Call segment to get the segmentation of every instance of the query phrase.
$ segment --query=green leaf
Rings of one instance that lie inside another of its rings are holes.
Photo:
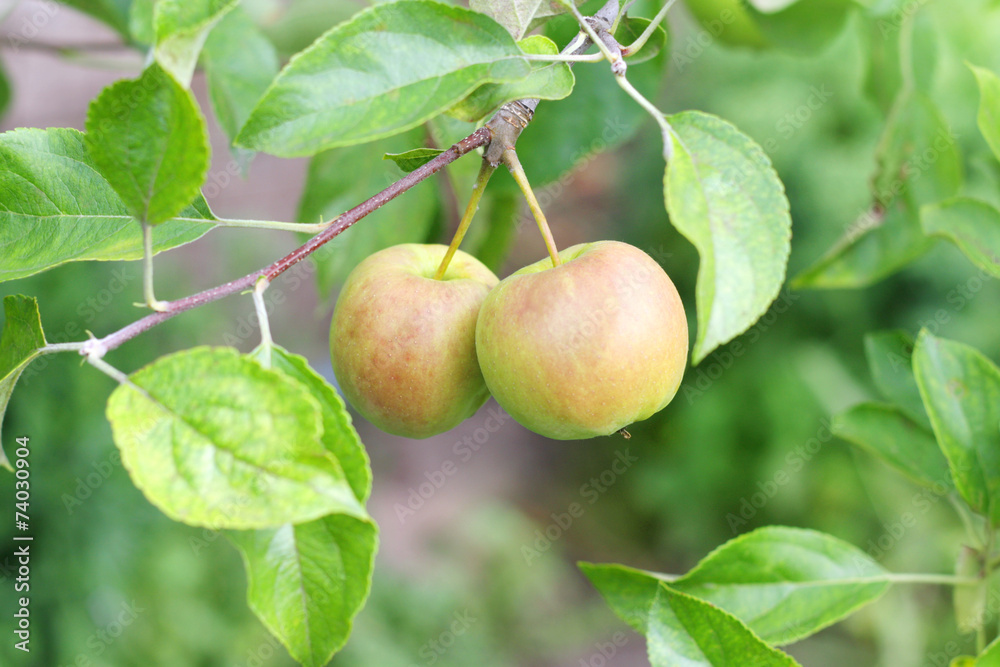
[[[371,141],[410,129],[446,110],[482,84],[512,82],[527,76],[531,70],[511,36],[491,19],[472,11],[427,0],[404,0],[370,7],[328,32],[286,66],[254,110],[236,140],[239,145],[285,157],[311,155],[326,149]]]
[[[870,211],[852,225],[841,239],[819,260],[794,278],[791,283],[793,288],[818,288],[822,289],[861,288],[871,285],[889,276],[923,255],[932,247],[933,243],[923,232],[917,215],[901,205],[893,205],[887,212]]]
[[[566,7],[557,0],[470,0],[469,5],[471,9],[489,16],[499,23],[511,34],[513,38],[519,40],[546,19],[567,12]],[[582,4],[578,0],[576,4]]]
[[[647,651],[652,667],[673,667],[680,664],[687,666],[703,665],[707,667],[744,667],[749,664],[758,667],[791,667],[799,664],[791,657],[765,643],[738,619],[715,606],[661,584],[651,610],[647,640]]]
[[[942,237],[953,243],[979,268],[995,277],[1000,277],[1000,211],[988,203],[966,198],[956,198],[926,207],[921,210],[921,222],[925,234]]]
[[[310,522],[248,532],[235,532],[228,535],[240,552],[247,570],[249,606],[272,633],[280,639],[294,659],[307,667],[323,667],[346,642],[350,634],[354,617],[363,606],[369,592],[377,541],[377,529],[373,523],[342,515],[332,515]]]
[[[1000,637],[988,645],[983,653],[981,653],[974,663],[975,667],[1000,667]]]
[[[953,488],[947,460],[942,453],[932,433],[910,419],[894,406],[870,403],[855,406],[833,418],[832,430],[835,435],[853,443],[889,464],[918,484],[939,491]]]
[[[240,0],[158,0],[154,8],[153,23],[155,34],[154,56],[161,67],[184,87],[189,86],[201,50],[209,33],[218,21],[236,6]],[[247,43],[246,48],[250,49],[257,45]]]
[[[445,151],[441,149],[423,147],[409,150],[401,153],[387,153],[383,155],[383,160],[392,160],[403,171],[408,173],[426,164]]]
[[[380,159],[383,154],[400,150],[420,142],[425,137],[421,131],[415,131],[370,145],[347,147],[324,152],[314,157],[310,163],[299,209],[298,220],[305,222],[317,222],[321,219],[330,220],[381,190],[402,175],[393,163]],[[426,183],[411,190],[404,196],[390,202],[367,217],[362,224],[354,225],[313,254],[321,291],[327,292],[342,281],[358,262],[374,252],[393,245],[412,242],[422,243],[428,240],[437,212],[437,192],[432,183]]]
[[[938,442],[949,462],[956,488],[973,510],[987,517],[994,523],[1000,522],[1000,412],[1000,369],[974,348],[955,342],[935,337],[923,330],[918,337],[914,354],[914,372]]]
[[[646,637],[649,659],[653,667],[695,666],[734,667],[747,665],[772,666],[787,666],[798,664],[788,656],[769,646],[738,619],[718,607],[678,591],[654,575],[616,565],[596,565],[580,563],[580,568],[602,595],[615,613]]]
[[[371,492],[372,480],[369,458],[352,424],[352,420],[343,400],[330,384],[310,367],[304,357],[291,353],[278,346],[271,346],[271,369],[279,371],[306,387],[314,398],[319,402],[323,423],[322,444],[328,452],[336,457],[355,495],[363,504]],[[255,354],[259,357],[265,352],[259,347]]]
[[[0,339],[0,427],[14,387],[22,372],[32,360],[41,354],[41,349],[47,345],[41,325],[36,298],[19,295],[11,295],[3,298],[5,322]],[[0,466],[13,470],[3,448],[3,440],[0,438]]]
[[[900,408],[915,422],[929,430],[930,422],[925,410],[912,369],[912,357],[915,341],[907,332],[900,330],[869,332],[865,337],[865,353],[869,368],[876,386],[885,398]]]
[[[640,64],[654,58],[667,48],[668,34],[664,23],[660,23],[638,53],[627,58],[629,66]],[[624,46],[628,46],[638,38],[652,24],[650,19],[626,16],[621,21],[615,34],[616,39]]]
[[[0,134],[0,256],[0,282],[25,277],[70,261],[93,260],[133,260],[142,258],[142,231],[118,195],[98,171],[85,145],[83,134],[73,129],[51,128],[46,130],[22,129]],[[156,226],[153,230],[154,252],[160,252],[197,239],[212,228],[215,217],[199,194],[194,203],[181,212],[177,219]]]
[[[154,16],[156,0],[133,0],[129,13],[129,31],[133,40],[142,45],[151,45],[156,41],[154,22]]]
[[[109,25],[125,37],[129,37],[129,11],[132,0],[59,0],[64,4],[68,5],[88,14]]]
[[[137,79],[119,81],[105,89],[90,105],[86,123],[86,140],[93,162],[125,203],[131,215],[144,222],[155,225],[173,218],[197,196],[209,168],[209,147],[207,130],[194,96],[154,63]]]
[[[3,66],[2,60],[0,63],[0,119],[6,111],[10,103],[12,96],[12,91],[10,83]]]
[[[916,211],[923,205],[935,203],[958,194],[963,182],[962,159],[956,145],[956,136],[935,103],[923,93],[913,92],[897,100],[888,120],[878,147],[876,173],[873,178],[874,196],[884,209],[901,197]]]
[[[107,413],[122,460],[134,483],[154,505],[174,520],[209,528],[256,529],[306,522],[337,512],[367,520],[365,510],[354,494],[336,458],[324,449],[322,409],[307,387],[279,371],[270,370],[228,348],[197,348],[161,358],[133,374],[128,383],[120,385],[109,399]]]
[[[768,158],[757,144],[726,121],[700,112],[685,112],[668,118],[674,133],[670,138],[674,149],[664,176],[664,194],[671,223],[699,249],[700,261],[697,289],[698,333],[693,352],[694,363],[698,363],[713,350],[746,330],[765,312],[782,287],[790,248],[791,218],[783,187]]]
[[[884,114],[889,115],[903,86],[902,69],[899,57],[900,51],[900,39],[907,31],[885,28],[902,15],[903,2],[881,3],[879,13],[861,23],[868,46],[867,67],[864,89],[865,94],[875,102]],[[911,54],[913,82],[924,93],[931,91],[937,69],[939,32],[933,16],[926,12],[918,12],[912,18],[912,30],[908,37],[912,42]]]
[[[978,125],[980,130],[995,156],[1000,160],[1000,78],[990,70],[970,65],[971,69],[976,77],[981,97],[978,115]]]
[[[207,37],[202,54],[210,100],[219,123],[231,143],[250,115],[251,111],[277,74],[279,67],[278,57],[275,48],[249,16],[238,8],[223,18]],[[245,164],[253,153],[248,150],[230,146],[238,162]]]
[[[446,112],[451,116],[469,122],[479,121],[509,101],[528,98],[551,100],[563,99],[572,92],[575,80],[568,63],[548,62],[533,62],[530,74],[525,78],[514,83],[488,84],[482,86]],[[539,55],[554,55],[560,51],[554,42],[542,35],[535,35],[517,43],[525,53]]]
[[[840,620],[861,607],[878,599],[889,587],[887,572],[865,553],[850,544],[819,532],[785,527],[765,527],[729,541],[711,553],[692,570],[671,584],[673,588],[717,605],[743,621],[766,642],[781,645],[802,639]]]

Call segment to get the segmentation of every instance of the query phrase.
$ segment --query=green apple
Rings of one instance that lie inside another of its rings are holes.
[[[548,258],[513,273],[489,293],[481,308],[476,329],[476,346],[480,366],[488,388],[501,406],[527,428],[554,439],[578,439],[611,434],[664,408],[677,392],[686,366],[688,334],[684,307],[670,278],[652,258],[636,247],[611,240],[573,246],[560,253],[561,265],[555,268]]]
[[[331,326],[330,342],[333,370],[346,398],[364,417],[386,432],[419,439],[449,430],[474,413],[490,397],[476,359],[475,328],[479,309],[489,291],[498,283],[497,277],[481,262],[460,250],[455,253],[442,280],[433,277],[447,249],[444,245],[403,244],[385,249],[366,258],[350,273],[337,300]]]

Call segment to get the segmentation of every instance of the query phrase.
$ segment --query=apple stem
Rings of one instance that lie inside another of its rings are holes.
[[[455,253],[458,249],[470,225],[486,187],[495,169],[487,161],[483,160],[467,206],[449,247],[434,276],[434,280],[442,280]]]
[[[536,198],[521,164],[513,148],[508,148],[503,155],[503,159],[526,199],[543,238],[554,267],[561,265],[561,261],[550,229],[543,211]]]

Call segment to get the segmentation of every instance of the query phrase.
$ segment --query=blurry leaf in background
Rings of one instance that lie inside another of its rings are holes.
[[[210,100],[216,116],[230,143],[230,150],[244,171],[254,153],[233,145],[233,140],[249,116],[252,110],[278,72],[279,66],[276,50],[249,16],[241,9],[237,8],[222,19],[208,35],[202,54]]]
[[[827,46],[843,29],[851,12],[857,7],[855,0],[795,0],[791,2],[768,0],[749,0],[749,13],[766,41],[777,48],[800,54],[813,54]],[[776,5],[781,7],[775,11],[770,8]]]
[[[198,58],[209,32],[224,15],[237,6],[239,0],[158,0],[154,8],[153,21],[156,42],[154,52],[157,62],[184,87],[189,87]],[[246,48],[253,48],[259,44],[247,44]]]
[[[1000,212],[990,204],[966,198],[956,198],[936,205],[925,207],[921,213],[921,223],[926,234],[942,237],[954,243],[976,267],[993,276],[1000,277]]]
[[[482,85],[445,113],[468,122],[478,122],[506,102],[528,98],[535,98],[549,100],[563,99],[572,92],[575,79],[568,63],[546,62],[531,62],[531,74],[518,82]],[[560,51],[554,42],[542,35],[534,35],[517,43],[525,53],[539,55],[556,55]]]
[[[68,5],[88,14],[109,25],[126,38],[130,36],[129,25],[129,12],[133,0],[59,0],[64,4]]]
[[[11,85],[4,69],[2,61],[0,61],[0,118],[2,118],[8,107],[11,101],[12,91]]]
[[[0,266],[0,281],[25,277],[70,261],[140,259],[143,253],[141,228],[111,186],[99,172],[84,142],[85,134],[73,129],[51,128],[46,130],[22,129],[0,134],[0,187],[4,194],[0,220],[0,247],[6,247]],[[180,212],[181,219],[164,222],[153,229],[153,252],[160,252],[197,239],[214,226],[194,220],[210,221],[216,219],[195,187],[196,201]]]
[[[332,219],[375,194],[399,178],[400,170],[393,163],[382,159],[384,154],[411,148],[423,142],[424,134],[420,129],[372,144],[335,149],[318,154],[311,160],[297,218],[300,222],[311,223]],[[352,226],[313,255],[321,293],[325,294],[342,281],[358,262],[376,251],[397,244],[426,242],[436,219],[438,204],[437,182],[431,179],[416,186],[402,197],[390,202],[370,215],[360,224]]]
[[[914,372],[938,442],[949,462],[956,488],[973,510],[985,516],[995,524],[1000,522],[1000,410],[1000,369],[979,351],[964,344],[935,337],[923,329],[918,337],[914,354]]]
[[[324,425],[320,405],[305,385],[280,372],[266,369],[230,348],[201,347],[165,356],[131,375],[128,383],[120,385],[109,398],[107,413],[123,463],[136,485],[154,505],[174,520],[210,528],[254,529],[308,521],[336,512],[367,520],[367,514],[353,493],[338,462],[323,446]]]
[[[28,364],[39,355],[46,342],[40,320],[36,298],[19,295],[3,298],[5,322],[0,339],[0,427],[2,427],[4,416],[15,385],[21,374]],[[13,471],[4,449],[0,439],[0,466]]]
[[[1000,160],[1000,78],[992,71],[974,66],[970,66],[976,77],[980,90],[981,97],[978,115],[978,124],[981,132],[997,159]]]
[[[198,105],[190,91],[183,88],[157,64],[153,64],[137,79],[119,81],[106,88],[90,105],[87,116],[85,141],[94,163],[125,203],[131,215],[144,223],[156,225],[175,217],[198,196],[210,164],[208,131]]]
[[[254,110],[237,139],[239,145],[285,157],[313,155],[325,149],[369,142],[413,128],[448,108],[482,84],[518,81],[532,71],[511,36],[488,17],[465,9],[422,0],[407,2],[381,4],[364,10],[348,21],[331,30],[286,66]],[[411,57],[416,50],[422,57]]]
[[[929,430],[930,422],[924,407],[912,369],[912,357],[915,341],[910,334],[902,330],[889,330],[869,333],[865,335],[865,355],[874,383],[883,396],[900,408],[912,419]]]
[[[700,260],[697,290],[698,332],[692,355],[695,365],[717,347],[745,331],[765,312],[778,293],[784,280],[791,240],[791,218],[783,187],[766,155],[759,146],[729,123],[717,117],[698,112],[686,112],[668,117],[674,133],[670,138],[674,147],[664,175],[664,196],[671,223],[698,249]]]
[[[294,54],[307,48],[323,34],[335,26],[351,18],[359,9],[359,5],[346,1],[316,0],[297,0],[293,2],[261,3],[266,8],[256,12],[254,17],[266,35],[275,46],[284,60]],[[248,2],[243,5],[249,11]]]
[[[889,114],[904,84],[900,59],[900,39],[906,32],[894,23],[902,16],[898,7],[882,7],[882,11],[859,24],[868,48],[864,91],[878,106],[885,115]],[[938,48],[937,44],[938,34],[933,18],[927,12],[918,12],[912,19],[912,34],[907,37],[913,41],[911,53],[914,60],[912,67],[913,84],[922,92],[929,94],[933,85],[934,75],[937,70]]]
[[[754,20],[750,8],[741,0],[685,0],[685,4],[701,25],[709,32],[727,45],[761,48],[767,46],[767,41]]]
[[[156,33],[154,25],[154,16],[156,0],[132,0],[128,18],[129,33],[134,41],[143,45],[152,45],[156,40]]]
[[[945,490],[953,488],[948,463],[932,433],[914,422],[894,406],[871,403],[857,405],[842,413],[834,416],[831,427],[834,434],[862,448],[895,468],[916,483],[933,490]]]

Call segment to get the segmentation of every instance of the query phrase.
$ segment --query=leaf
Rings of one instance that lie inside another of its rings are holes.
[[[341,148],[322,153],[314,157],[310,163],[297,218],[304,222],[317,222],[320,218],[329,220],[356,205],[399,178],[400,172],[392,163],[382,160],[381,155],[411,146],[423,139],[422,131],[415,131],[370,145]],[[358,262],[374,252],[393,245],[412,242],[422,243],[428,240],[437,212],[437,192],[431,183],[417,187],[369,215],[362,224],[354,225],[318,251],[313,256],[317,269],[317,278],[322,292],[327,292],[342,281]]]
[[[229,537],[241,553],[248,576],[248,604],[270,631],[280,639],[294,659],[308,667],[322,667],[345,644],[351,632],[353,618],[362,607],[369,592],[377,542],[377,529],[373,523],[342,515],[332,515],[310,522],[248,532],[230,532]]]
[[[867,403],[855,406],[835,416],[832,421],[832,430],[835,435],[857,445],[892,466],[918,484],[937,491],[946,491],[953,488],[947,461],[932,434],[906,416],[895,406]]]
[[[147,45],[152,45],[156,39],[154,23],[154,16],[156,0],[133,0],[129,13],[129,31],[133,40],[140,44]]]
[[[645,62],[654,58],[667,48],[668,36],[664,23],[660,23],[638,53],[627,58],[628,65],[632,66]],[[621,21],[615,34],[616,39],[624,46],[628,46],[641,36],[651,23],[650,19],[626,16]]]
[[[885,28],[902,15],[902,2],[881,3],[879,13],[862,22],[863,38],[868,44],[867,70],[864,87],[865,94],[875,102],[884,114],[889,115],[903,86],[902,69],[899,57],[900,51],[900,39],[906,31]],[[929,12],[918,12],[911,18],[912,30],[908,37],[912,42],[911,56],[913,61],[912,68],[913,82],[918,89],[926,93],[932,90],[938,62],[938,28]]]
[[[852,545],[820,532],[784,527],[765,527],[729,541],[711,553],[692,570],[671,584],[672,588],[715,604],[743,621],[766,642],[778,645],[791,643],[808,636],[840,620],[861,607],[878,599],[889,587],[886,571],[866,554]]]
[[[715,606],[661,584],[650,614],[649,630],[647,636],[647,651],[652,667],[673,667],[679,664],[718,667],[744,667],[749,664],[758,667],[791,667],[799,664],[793,658],[768,645],[736,618]]]
[[[923,234],[918,217],[908,209],[900,205],[894,205],[887,212],[871,211],[855,222],[827,254],[794,278],[791,284],[793,288],[817,288],[821,289],[860,288],[871,285],[889,276],[923,255],[933,246],[933,241]]]
[[[558,0],[470,0],[469,5],[471,9],[489,16],[502,25],[516,41],[522,39],[526,33],[536,27],[545,19],[568,11]]]
[[[975,667],[1000,667],[1000,637],[989,644],[983,653],[981,653],[974,663]]]
[[[11,86],[2,62],[0,60],[0,119],[6,111],[10,103],[12,96],[12,91]]]
[[[127,384],[120,385],[109,398],[107,413],[122,460],[134,483],[154,505],[174,520],[215,529],[247,529],[277,527],[286,523],[303,523],[335,512],[368,519],[336,459],[324,449],[322,409],[307,387],[278,371],[270,370],[228,348],[197,348],[163,357],[133,374]]]
[[[129,11],[132,0],[59,0],[64,4],[68,5],[88,14],[109,25],[125,37],[129,37]]]
[[[0,339],[0,427],[15,385],[21,374],[31,361],[41,354],[41,349],[47,345],[42,328],[36,298],[19,295],[10,295],[3,298],[5,322]],[[0,439],[0,466],[13,471],[2,445],[4,440]]]
[[[240,0],[158,0],[154,6],[153,23],[156,41],[153,55],[160,66],[185,88],[189,86],[200,52],[210,31],[218,21],[236,6]],[[247,44],[245,48],[250,49],[260,44]]]
[[[963,183],[962,160],[956,145],[957,138],[935,103],[923,93],[913,92],[897,100],[888,120],[878,147],[876,172],[873,178],[873,194],[884,209],[901,197],[916,211],[923,205],[931,204],[957,195]]]
[[[404,0],[369,7],[323,35],[318,41],[290,61],[261,100],[237,138],[236,144],[286,157],[312,155],[326,149],[371,141],[413,128],[450,107],[483,83],[514,82],[528,75],[531,70],[511,36],[491,19],[472,11],[427,0]]]
[[[900,330],[869,332],[865,337],[865,353],[869,368],[876,386],[885,398],[900,408],[909,417],[928,430],[930,429],[930,421],[924,409],[923,404],[912,369],[912,355],[915,342],[907,332]]]
[[[563,99],[572,92],[575,80],[568,63],[548,62],[533,62],[531,72],[527,77],[514,83],[488,84],[482,86],[446,112],[451,116],[469,122],[479,121],[506,103],[515,100],[530,98],[550,100]],[[559,50],[555,43],[541,35],[535,35],[517,43],[525,53],[540,55],[557,55]]]
[[[923,401],[939,444],[949,462],[956,488],[973,510],[987,517],[994,523],[1000,522],[1000,410],[1000,369],[974,348],[955,342],[935,337],[923,330],[918,337],[914,354],[914,370]]]
[[[271,369],[279,371],[306,387],[314,398],[319,402],[323,424],[322,443],[327,451],[336,457],[356,497],[362,503],[366,501],[371,491],[372,479],[369,459],[357,433],[352,425],[352,420],[341,397],[327,381],[310,367],[304,357],[291,353],[278,346],[271,346]],[[264,352],[259,348],[255,354],[260,355]]]
[[[739,620],[718,607],[677,590],[653,575],[617,565],[596,565],[580,563],[580,568],[602,595],[616,614],[646,636],[649,659],[652,667],[697,666],[725,667],[760,666],[788,666],[798,664],[788,656],[767,645]]]
[[[238,8],[224,17],[208,35],[202,54],[210,100],[219,123],[231,143],[249,116],[253,108],[277,74],[279,67],[278,57],[275,48],[249,16]],[[237,161],[246,164],[253,152],[230,146]]]
[[[923,208],[921,212],[921,221],[923,229],[926,234],[945,238],[954,244],[979,268],[995,277],[1000,277],[1000,211],[988,203],[966,198],[956,198]]]
[[[977,80],[981,97],[977,120],[979,128],[995,156],[1000,160],[1000,77],[991,71],[980,67],[969,65]]]
[[[155,225],[174,217],[198,195],[209,166],[209,149],[207,129],[192,93],[182,88],[156,64],[148,67],[139,79],[119,81],[105,89],[90,105],[86,123],[86,140],[93,162],[125,203],[131,215],[144,222]]]
[[[93,260],[133,260],[142,258],[142,231],[117,194],[99,172],[85,145],[83,134],[73,129],[51,128],[46,130],[21,129],[0,134],[0,282],[25,277],[70,261]],[[156,226],[153,230],[154,252],[160,252],[197,239],[212,228],[215,217],[199,194],[194,203],[182,211],[177,219]]]
[[[429,162],[445,151],[441,149],[423,147],[409,150],[401,153],[387,153],[383,155],[383,160],[392,160],[403,171],[409,173]]]
[[[782,287],[790,248],[791,218],[783,187],[768,158],[757,144],[726,121],[700,112],[685,112],[667,118],[675,133],[669,138],[674,148],[664,176],[664,194],[671,223],[699,249],[700,261],[697,289],[698,333],[692,356],[696,364],[717,347],[746,330],[765,312]]]

